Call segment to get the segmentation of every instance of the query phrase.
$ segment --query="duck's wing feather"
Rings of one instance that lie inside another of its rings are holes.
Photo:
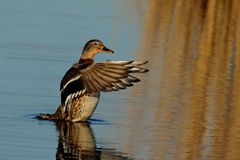
[[[82,73],[79,71],[81,71],[77,65],[75,63],[66,73],[63,78],[60,85],[61,97],[61,102],[66,104],[66,102],[70,99],[82,94],[86,91],[83,80],[82,79]]]
[[[133,86],[133,82],[139,82],[139,79],[131,75],[131,73],[144,73],[148,71],[147,69],[140,67],[148,62],[146,61],[109,61],[102,63],[93,63],[83,69],[76,65],[69,69],[69,71],[65,75],[62,80],[60,89],[61,91],[61,100],[65,103],[70,99],[85,93],[97,93],[101,91],[108,92],[113,91],[117,91],[121,89],[125,89],[128,87]]]

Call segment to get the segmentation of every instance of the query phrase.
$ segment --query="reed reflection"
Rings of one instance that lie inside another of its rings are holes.
[[[110,148],[97,148],[96,145],[96,141],[91,127],[89,123],[80,123],[62,122],[58,121],[60,122],[56,122],[56,127],[59,134],[58,144],[56,156],[56,159],[65,159],[63,160],[70,159],[79,159],[98,160],[100,159],[105,160],[112,159],[121,160],[132,159],[128,157],[127,157],[121,153],[115,151],[114,149]]]
[[[137,153],[142,150],[148,150],[144,155],[146,159],[170,159],[239,159],[238,149],[240,148],[240,115],[240,46],[240,2],[236,0],[224,1],[208,1],[180,0],[178,1],[154,0],[148,2],[143,16],[144,22],[144,27],[142,27],[140,49],[136,52],[138,56],[144,59],[149,59],[150,71],[148,75],[143,81],[144,85],[133,90],[131,97],[138,95],[138,104],[129,107],[128,119],[134,127],[130,128],[127,135],[127,139],[136,139],[135,143],[127,144],[125,148],[132,148],[131,153]],[[133,148],[134,144],[140,148]],[[146,143],[139,142],[140,139]],[[132,133],[142,133],[141,135]],[[145,131],[141,128],[147,128]]]

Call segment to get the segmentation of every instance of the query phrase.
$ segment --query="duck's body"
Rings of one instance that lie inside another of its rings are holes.
[[[87,121],[92,115],[96,108],[99,101],[100,95],[100,93],[93,93],[91,94],[86,94],[82,96],[77,97],[71,102],[71,106],[68,107],[70,108],[66,108],[66,106],[62,104],[58,107],[57,111],[53,114],[39,114],[41,115],[43,119],[58,120],[63,120],[75,122],[80,121]],[[70,109],[69,110],[69,111],[66,110]]]
[[[101,41],[97,40],[89,40],[84,47],[82,55],[78,63],[74,64],[66,73],[63,78],[61,82],[60,88],[61,94],[61,103],[57,110],[54,114],[40,114],[37,116],[41,119],[58,120],[63,120],[75,122],[78,121],[85,121],[89,119],[95,110],[99,101],[101,91],[109,92],[123,89],[134,85],[131,83],[140,81],[139,79],[129,74],[132,73],[143,73],[148,71],[147,69],[138,67],[148,62],[134,61],[111,61],[100,63],[95,63],[93,59],[94,55],[99,52],[113,52],[113,51],[105,47]]]

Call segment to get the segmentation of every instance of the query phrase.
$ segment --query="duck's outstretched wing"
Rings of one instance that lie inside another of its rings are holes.
[[[61,101],[66,104],[68,100],[86,93],[97,93],[101,91],[108,92],[113,91],[117,91],[121,89],[125,89],[128,87],[133,86],[133,83],[141,81],[139,79],[131,75],[133,73],[144,73],[148,71],[147,69],[140,67],[148,62],[146,61],[109,61],[102,63],[93,63],[86,67],[82,68],[81,65],[75,65],[71,68],[68,71],[63,78],[61,84],[60,88],[61,92]]]
[[[96,93],[102,91],[108,92],[111,91],[116,91],[121,89],[125,89],[127,87],[133,86],[133,83],[136,82],[140,81],[139,79],[131,75],[131,73],[144,73],[148,71],[148,69],[142,68],[141,65],[143,65],[147,63],[147,61],[107,61],[109,62],[99,63],[95,63],[90,66],[87,68],[81,71],[82,75],[82,78],[87,92],[92,93]]]

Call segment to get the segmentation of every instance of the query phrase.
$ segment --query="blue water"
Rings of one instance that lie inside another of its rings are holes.
[[[105,1],[101,3],[100,1],[71,1],[71,2],[55,0],[32,1],[28,0],[20,1],[12,0],[10,1],[1,1],[0,10],[0,30],[1,34],[0,39],[0,104],[0,159],[55,159],[57,151],[59,138],[59,133],[54,122],[40,121],[34,118],[35,114],[40,112],[53,113],[56,109],[60,102],[59,84],[62,77],[67,69],[79,59],[83,45],[90,39],[97,38],[103,41],[106,46],[114,50],[116,54],[112,55],[106,54],[98,55],[96,59],[98,61],[109,59],[124,60],[134,57],[133,52],[136,44],[134,36],[137,32],[135,28],[131,27],[134,24],[129,25],[127,17],[118,15],[116,1]],[[117,153],[121,155],[121,150],[113,147],[119,142],[112,139],[118,138],[120,133],[110,126],[115,126],[120,118],[115,116],[124,112],[120,109],[124,107],[124,92],[104,95],[90,123],[90,127],[94,130],[94,144],[100,150],[108,148],[112,150],[110,154],[114,155]],[[123,98],[119,98],[122,94]]]

